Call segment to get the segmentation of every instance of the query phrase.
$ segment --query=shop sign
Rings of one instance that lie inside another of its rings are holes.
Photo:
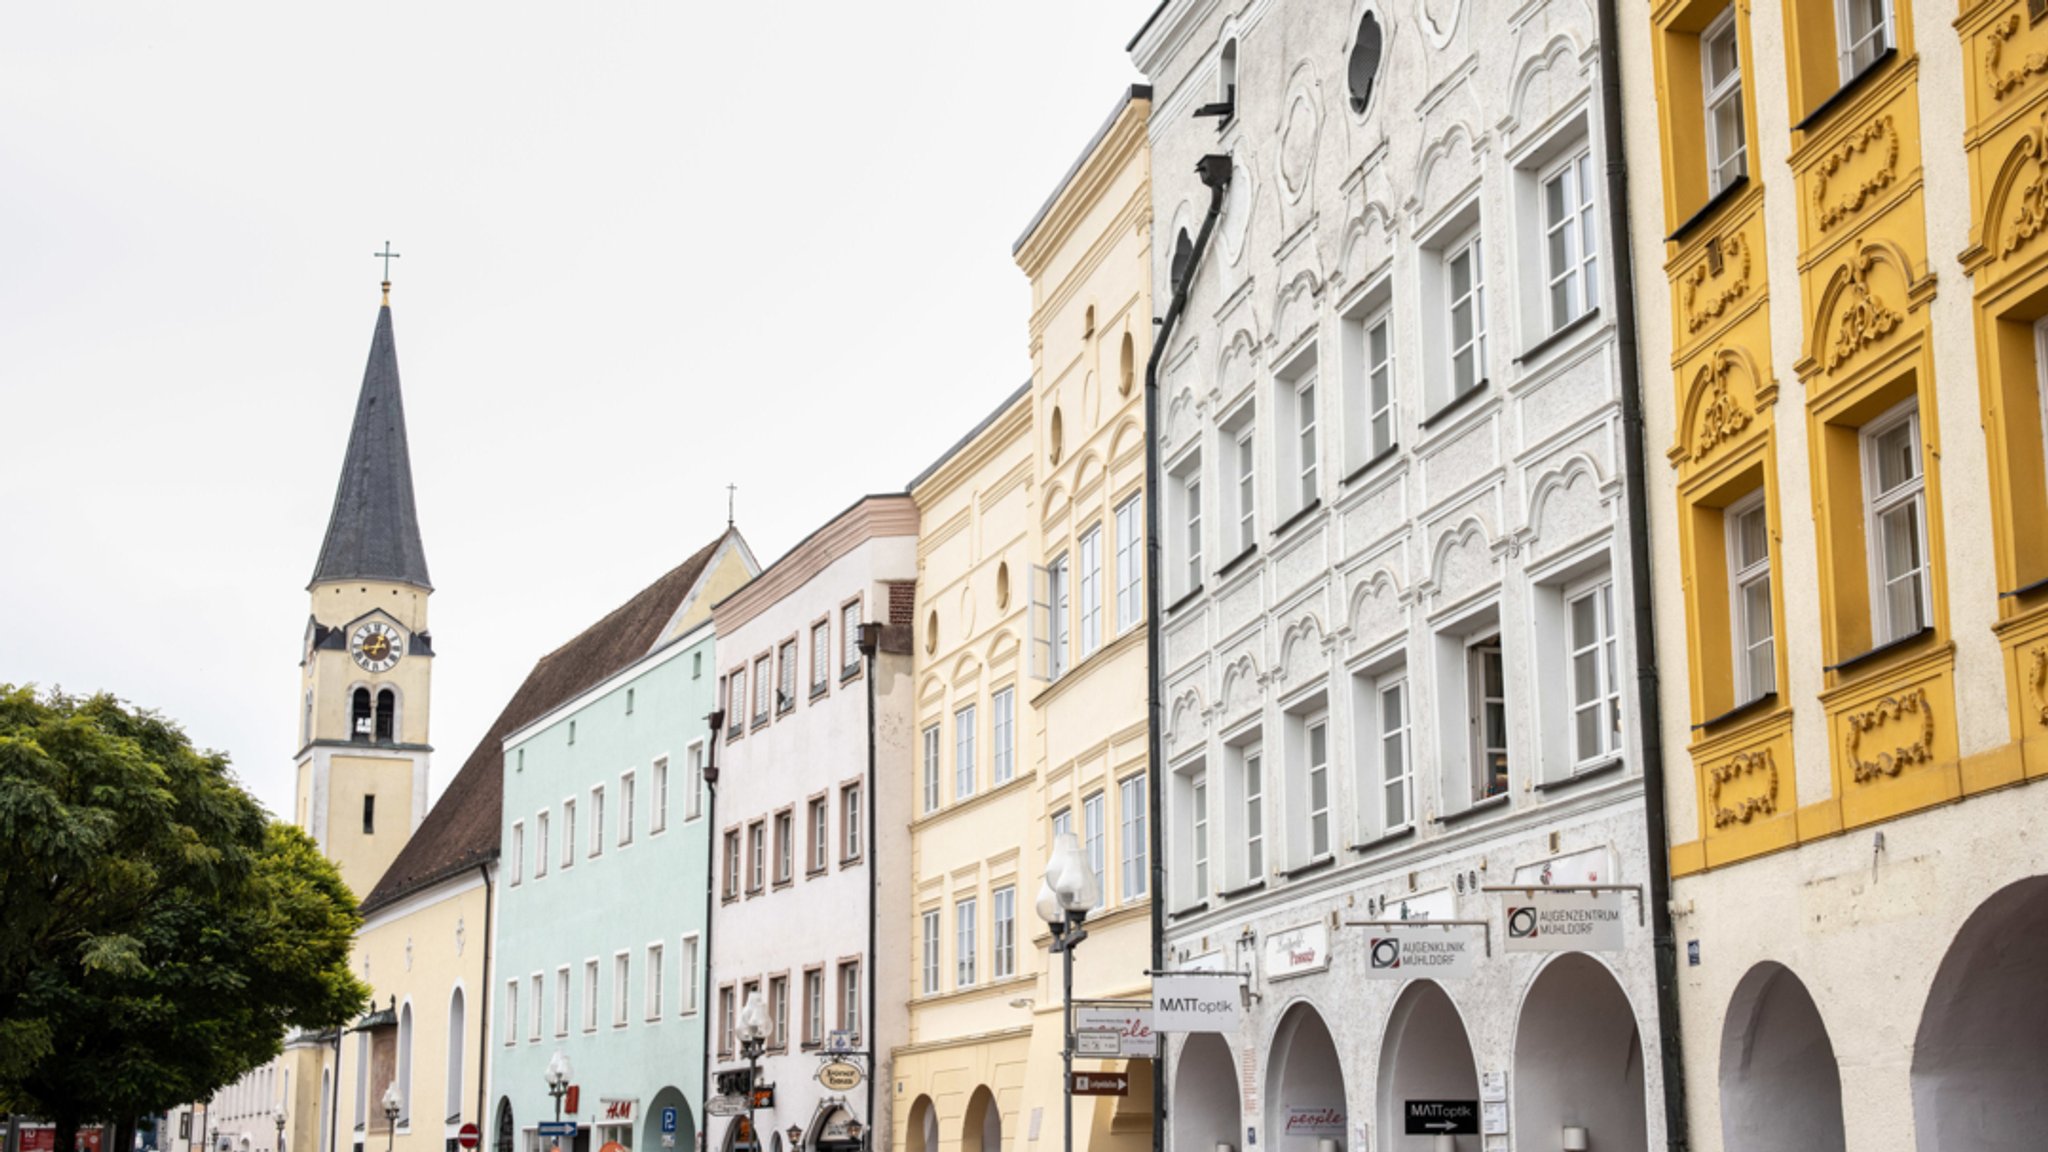
[[[725,1118],[743,1116],[747,1111],[747,1104],[744,1097],[731,1095],[714,1095],[706,1101],[705,1110],[707,1116]]]
[[[598,1123],[626,1123],[634,1120],[637,1108],[637,1098],[601,1098]]]
[[[1269,934],[1264,938],[1265,974],[1269,980],[1287,978],[1326,970],[1329,963],[1329,938],[1327,925],[1321,920]]]
[[[1470,1100],[1407,1100],[1405,1104],[1405,1134],[1410,1136],[1479,1135],[1479,1115],[1478,1102]]]
[[[1321,1106],[1289,1106],[1283,1121],[1283,1134],[1287,1136],[1316,1136],[1333,1134],[1341,1136],[1344,1131],[1345,1113],[1341,1107]]]
[[[1075,1007],[1073,1026],[1077,1034],[1090,1033],[1111,1035],[1117,1046],[1113,1052],[1093,1053],[1097,1055],[1151,1059],[1156,1058],[1158,1045],[1151,1006],[1139,1002],[1128,1005],[1112,1005],[1100,1004]]]
[[[820,1085],[832,1092],[839,1093],[849,1092],[858,1087],[865,1079],[860,1067],[850,1062],[836,1060],[825,1063],[819,1067],[816,1078]]]
[[[1234,973],[1194,974],[1181,973],[1155,975],[1153,982],[1154,1026],[1160,1032],[1235,1033],[1240,1027],[1241,995],[1238,976]]]
[[[1379,980],[1434,979],[1463,979],[1475,976],[1485,952],[1485,928],[1480,925],[1430,925],[1420,921],[1414,926],[1380,926],[1368,930],[1366,978]]]
[[[1504,893],[1505,949],[1511,952],[1619,952],[1625,947],[1625,917],[1631,908],[1626,894],[1588,894],[1536,889]]]

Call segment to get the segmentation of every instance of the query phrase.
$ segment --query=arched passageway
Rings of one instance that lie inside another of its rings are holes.
[[[1404,988],[1391,1013],[1382,1045],[1380,1065],[1380,1129],[1385,1135],[1381,1143],[1386,1152],[1435,1152],[1431,1136],[1406,1136],[1402,1100],[1477,1100],[1478,1077],[1468,1035],[1457,1009],[1444,989],[1433,981],[1416,980]],[[1478,1136],[1454,1136],[1456,1152],[1476,1152],[1481,1147]]]
[[[497,1109],[493,1136],[495,1152],[513,1152],[516,1138],[516,1130],[513,1109],[508,1098],[501,1098]]]
[[[1718,1072],[1724,1147],[1730,1152],[1773,1152],[1787,1147],[1810,1152],[1845,1152],[1840,1071],[1825,1025],[1803,983],[1785,966],[1768,961],[1750,970],[1736,986],[1724,1024]]]
[[[650,1097],[642,1119],[639,1148],[646,1152],[664,1152],[671,1147],[679,1152],[695,1152],[696,1123],[686,1098],[679,1089],[671,1085],[663,1087]],[[674,1108],[676,1115],[675,1132],[668,1134],[662,1132],[664,1111]],[[666,1134],[673,1140],[672,1145],[663,1139]]]
[[[1173,1147],[1182,1152],[1219,1152],[1221,1148],[1239,1149],[1242,1139],[1241,1103],[1236,1062],[1222,1036],[1211,1033],[1190,1033],[1173,1068],[1173,1105],[1169,1111]]]
[[[984,1085],[977,1087],[969,1100],[962,1122],[961,1152],[1002,1152],[1002,1129],[1000,1112],[991,1091]]]
[[[1271,1152],[1318,1152],[1320,1140],[1345,1141],[1347,1106],[1344,1075],[1335,1043],[1321,1015],[1305,1001],[1291,1006],[1279,1021],[1268,1051],[1264,1145]]]
[[[940,1142],[936,1110],[929,1096],[921,1096],[911,1105],[905,1135],[907,1152],[939,1152]]]
[[[2048,1025],[2048,877],[2032,877],[1999,890],[1969,917],[1951,944],[1931,985],[1916,1037],[1911,1077],[1917,1147],[1922,1152],[2034,1152],[2048,1136]]]
[[[1631,1005],[1615,978],[1599,960],[1582,953],[1563,953],[1546,964],[1526,994],[1517,1030],[1512,1085],[1517,1143],[1527,1147],[1562,1147],[1566,1127],[1585,1129],[1589,1146],[1607,1152],[1648,1152],[1642,1044]]]

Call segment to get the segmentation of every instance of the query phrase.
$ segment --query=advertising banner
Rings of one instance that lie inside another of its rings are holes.
[[[1478,925],[1428,925],[1424,922],[1411,926],[1387,926],[1367,928],[1367,978],[1380,980],[1433,979],[1464,979],[1476,976],[1486,949],[1485,929]]]
[[[1077,1035],[1092,1033],[1101,1036],[1114,1036],[1117,1051],[1092,1054],[1128,1058],[1157,1058],[1158,1046],[1151,1006],[1139,1003],[1113,1006],[1098,1004],[1075,1007],[1073,1026]]]
[[[1162,974],[1153,978],[1154,1026],[1159,1032],[1182,1032],[1235,1033],[1239,1029],[1241,1005],[1240,978],[1235,974]]]
[[[1539,889],[1503,893],[1506,950],[1512,952],[1606,952],[1623,950],[1625,943],[1625,922],[1634,910],[1626,893],[1590,894],[1548,891]]]
[[[1329,963],[1329,938],[1327,925],[1319,920],[1304,925],[1271,933],[1264,939],[1265,975],[1270,981],[1325,970]]]

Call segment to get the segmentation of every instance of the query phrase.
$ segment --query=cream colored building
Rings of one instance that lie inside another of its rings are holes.
[[[1048,931],[1033,909],[1054,831],[1073,830],[1100,867],[1105,898],[1076,957],[1076,997],[1116,1000],[1147,997],[1150,926],[1142,555],[1144,441],[1138,376],[1150,347],[1150,188],[1145,141],[1149,93],[1136,87],[1120,97],[1109,119],[1019,241],[1014,256],[1033,284],[1032,382],[911,487],[922,516],[915,678],[917,682],[909,1041],[896,1051],[895,1131],[911,1152],[978,1152],[1060,1146],[1062,1117],[1062,990]],[[1075,1148],[1136,1150],[1150,1146],[1150,1061],[1132,1059],[1129,1096],[1076,1100]],[[1081,1071],[1127,1064],[1082,1059]]]

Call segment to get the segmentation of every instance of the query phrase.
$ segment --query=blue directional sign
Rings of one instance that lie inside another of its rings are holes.
[[[538,1136],[544,1140],[564,1140],[573,1141],[577,1133],[578,1125],[575,1121],[542,1121],[536,1125]]]
[[[678,1116],[676,1107],[664,1107],[661,1113],[661,1125],[660,1130],[663,1135],[673,1135],[677,1130]]]

